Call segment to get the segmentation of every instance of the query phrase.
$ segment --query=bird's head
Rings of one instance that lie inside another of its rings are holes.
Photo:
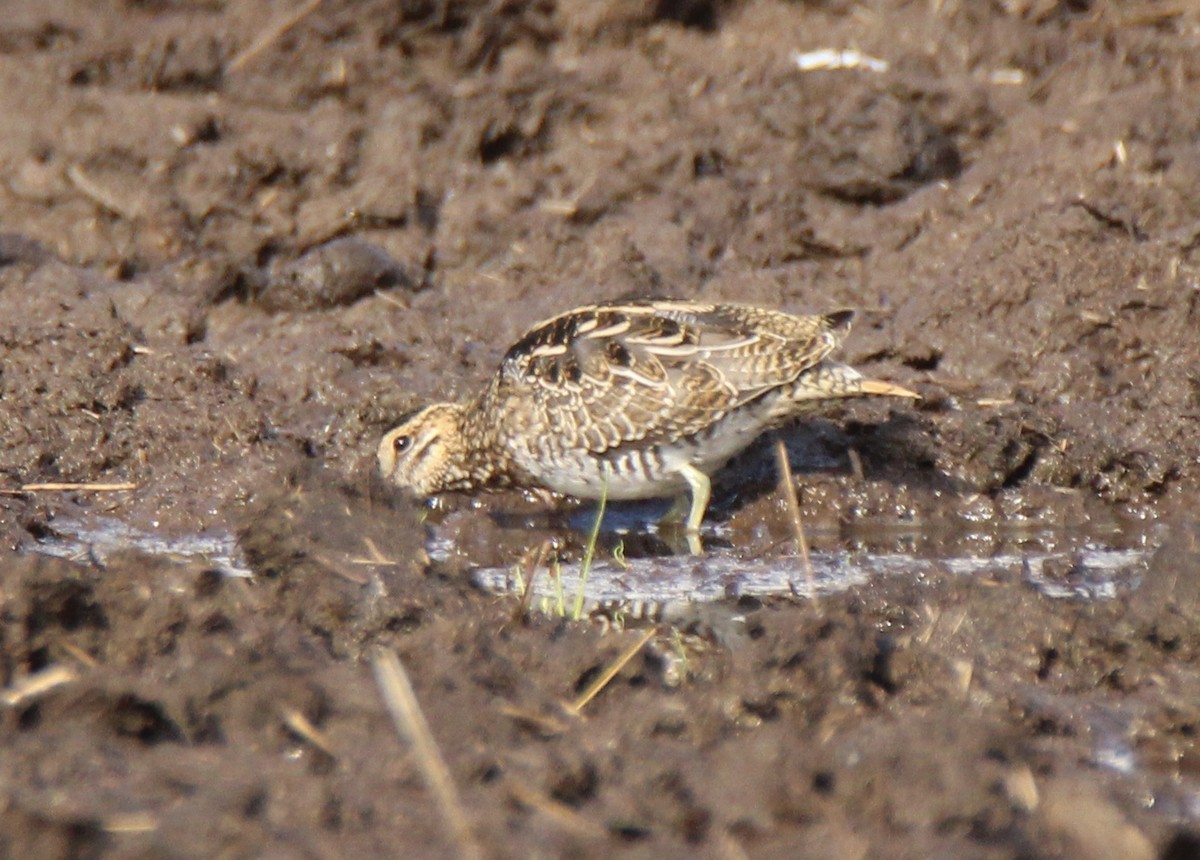
[[[431,496],[444,491],[470,489],[473,483],[468,464],[466,441],[463,436],[464,407],[458,404],[441,403],[424,408],[410,415],[384,436],[378,448],[378,461],[381,474],[391,483],[421,496]]]

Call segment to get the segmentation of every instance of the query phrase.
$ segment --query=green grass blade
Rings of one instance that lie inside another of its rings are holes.
[[[580,579],[572,614],[572,619],[577,621],[582,617],[585,591],[590,571],[594,561],[597,542],[606,508],[608,484],[608,478],[607,463],[605,469],[599,502],[593,526],[588,539],[581,564]]]

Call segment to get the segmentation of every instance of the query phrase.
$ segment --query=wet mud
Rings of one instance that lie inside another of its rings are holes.
[[[1200,336],[1200,17],[1188,4],[658,2],[359,3],[11,2],[0,25],[0,766],[0,855],[33,858],[452,856],[686,856],[1187,858],[1200,855]],[[817,569],[809,588],[769,439],[744,454],[715,483],[704,561],[681,557],[655,503],[611,505],[592,574],[605,589],[578,622],[504,587],[545,547],[533,586],[554,593],[553,571],[578,571],[594,507],[512,493],[419,505],[380,486],[371,462],[378,437],[414,405],[469,395],[528,325],[574,305],[635,294],[745,301],[796,311],[858,309],[844,359],[923,394],[919,404],[853,403],[783,432]],[[467,837],[447,826],[412,748],[393,727],[368,662],[380,645],[400,655],[466,812]],[[613,591],[707,575],[706,598],[639,614]],[[655,632],[592,701],[579,698],[648,629]],[[787,588],[755,590],[755,576],[782,573]]]

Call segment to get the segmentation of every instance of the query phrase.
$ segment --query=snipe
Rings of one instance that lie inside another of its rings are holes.
[[[894,384],[868,379],[852,368],[827,358],[850,330],[852,310],[804,317],[747,305],[662,300],[617,302],[577,308],[536,325],[509,349],[487,387],[467,403],[439,403],[417,411],[384,436],[378,450],[379,468],[387,479],[420,495],[510,487],[539,487],[583,498],[644,499],[692,493],[686,528],[693,533],[699,530],[710,496],[709,476],[763,433],[834,398],[874,395],[914,398],[918,395]]]

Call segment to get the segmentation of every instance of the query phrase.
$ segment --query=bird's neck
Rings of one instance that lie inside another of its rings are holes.
[[[473,486],[482,489],[497,489],[512,486],[511,458],[507,450],[499,441],[498,427],[493,413],[484,407],[482,396],[465,404],[460,416],[459,438],[462,443],[461,462]]]

